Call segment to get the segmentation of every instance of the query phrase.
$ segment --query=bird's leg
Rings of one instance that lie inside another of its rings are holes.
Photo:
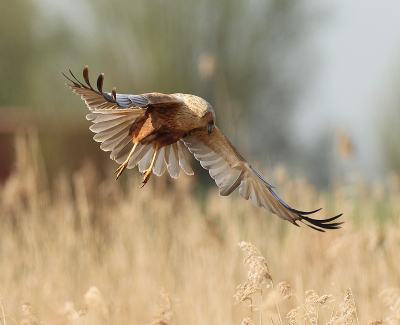
[[[159,147],[157,146],[156,145],[153,156],[150,166],[150,167],[142,172],[143,177],[143,181],[141,186],[140,186],[141,188],[147,183],[150,178],[157,154],[159,150]]]
[[[119,176],[120,176],[127,166],[129,161],[133,154],[138,144],[139,143],[135,143],[134,146],[129,154],[127,158],[124,162],[114,173],[118,173],[116,177],[116,180],[118,180]]]

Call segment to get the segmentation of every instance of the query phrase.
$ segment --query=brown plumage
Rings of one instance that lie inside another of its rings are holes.
[[[193,155],[210,174],[220,189],[220,195],[225,196],[229,195],[238,187],[239,193],[246,200],[250,199],[255,206],[262,207],[297,226],[297,220],[318,231],[325,229],[338,229],[343,222],[332,222],[342,215],[322,220],[313,219],[307,216],[320,210],[306,212],[293,209],[274,192],[273,187],[258,174],[246,161],[220,130],[215,125],[215,114],[210,104],[200,97],[187,94],[172,94],[150,93],[138,95],[117,94],[115,87],[110,94],[102,91],[104,75],[100,75],[97,81],[97,91],[90,85],[87,66],[82,73],[86,84],[82,83],[70,72],[74,80],[64,75],[72,84],[68,86],[84,100],[91,112],[85,117],[93,122],[90,128],[95,134],[94,140],[101,143],[101,150],[111,151],[110,158],[122,165],[116,171],[117,179],[126,168],[132,168],[138,165],[139,171],[144,174],[143,187],[147,182],[153,172],[160,177],[167,169],[171,177],[178,178],[180,173],[180,166],[188,176],[193,173],[181,145],[181,140]]]

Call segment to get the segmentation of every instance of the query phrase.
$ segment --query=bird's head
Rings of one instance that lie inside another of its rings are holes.
[[[209,115],[207,121],[207,130],[208,134],[211,134],[214,128],[215,124],[215,114],[212,110]]]
[[[190,110],[192,115],[196,116],[197,124],[198,126],[195,128],[206,128],[209,135],[213,131],[215,124],[215,114],[213,109],[211,105],[205,100],[200,97],[192,95],[188,95],[178,94],[185,102],[187,106]]]
[[[208,135],[209,134],[211,134],[214,128],[215,124],[215,114],[213,109],[211,105],[205,101],[207,105],[207,108],[205,109],[201,118],[201,123],[202,127],[206,127]]]

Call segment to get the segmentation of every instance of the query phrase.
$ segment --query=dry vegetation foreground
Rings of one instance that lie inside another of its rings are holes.
[[[347,186],[338,184],[330,193],[318,193],[303,179],[289,180],[282,168],[276,169],[274,177],[279,192],[290,204],[300,209],[324,208],[318,216],[323,219],[343,211],[345,224],[342,230],[319,233],[305,226],[297,228],[235,196],[221,198],[215,188],[200,198],[194,186],[194,178],[182,177],[174,182],[166,177],[155,178],[141,190],[138,171],[126,172],[123,182],[112,179],[98,182],[94,170],[87,166],[70,177],[62,174],[49,182],[44,171],[36,137],[18,136],[16,143],[17,155],[15,171],[0,189],[0,324],[121,324],[239,324],[243,323],[268,324],[358,324],[400,324],[400,281],[400,186],[397,176],[391,176],[385,184],[369,187],[359,179]]]

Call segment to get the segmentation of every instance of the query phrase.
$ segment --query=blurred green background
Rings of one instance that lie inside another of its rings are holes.
[[[217,123],[244,156],[263,169],[272,167],[282,161],[293,173],[305,173],[315,185],[327,185],[332,177],[357,168],[365,162],[362,146],[357,146],[357,136],[362,139],[362,133],[355,134],[351,123],[329,123],[329,117],[321,124],[323,130],[310,136],[317,140],[311,145],[301,141],[301,129],[293,126],[301,122],[303,128],[320,122],[317,115],[303,123],[301,119],[304,96],[315,85],[321,58],[319,46],[313,37],[319,33],[319,39],[324,39],[323,28],[334,20],[335,10],[314,5],[309,1],[212,0],[132,1],[88,0],[84,1],[18,0],[2,0],[0,4],[0,179],[5,180],[12,170],[14,157],[13,140],[14,134],[34,127],[39,135],[46,167],[50,177],[62,170],[75,170],[88,160],[100,167],[103,172],[110,173],[108,154],[101,151],[93,139],[85,117],[87,110],[83,102],[64,85],[66,81],[60,73],[70,70],[80,79],[83,67],[88,65],[91,79],[95,80],[100,73],[105,72],[104,90],[109,91],[115,86],[118,92],[136,94],[154,91],[168,93],[180,92],[195,94],[204,98],[212,104],[217,114]],[[381,176],[388,168],[399,168],[400,164],[397,89],[398,85],[394,77],[388,75],[392,102],[382,101],[383,96],[377,92],[376,107],[381,113],[375,124],[377,135],[374,140],[383,151],[366,153],[382,156],[382,162],[371,174]],[[357,112],[360,124],[365,123],[362,111]]]

